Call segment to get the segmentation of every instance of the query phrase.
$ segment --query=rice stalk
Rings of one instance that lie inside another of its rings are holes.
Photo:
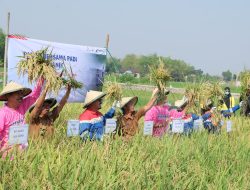
[[[23,76],[27,74],[28,76],[28,82],[32,84],[33,83],[37,81],[40,77],[44,78],[46,82],[46,86],[48,87],[49,91],[53,92],[57,94],[61,88],[63,84],[63,81],[61,77],[59,77],[52,62],[52,52],[48,52],[48,47],[37,51],[25,54],[19,62],[18,61],[17,68],[17,72],[19,76]],[[46,56],[46,54],[48,55],[50,56]]]
[[[113,105],[111,104],[115,101],[121,101],[122,95],[122,89],[120,85],[116,82],[109,82],[111,81],[104,83],[104,90],[106,93],[105,100],[108,105]]]
[[[64,74],[62,78],[64,86],[65,85],[69,85],[74,89],[83,88],[83,83],[79,82],[76,79],[75,81],[74,75],[72,69],[70,65],[68,66],[70,67],[69,70],[67,68],[64,62],[63,64],[64,70],[63,68],[62,74]]]
[[[245,71],[241,72],[240,77],[241,91],[241,95],[243,99],[245,99],[249,96],[250,84],[250,70],[243,70]]]
[[[160,58],[159,57],[159,62],[158,66],[149,66],[150,74],[150,78],[157,87],[159,90],[159,95],[158,99],[163,99],[165,96],[165,90],[167,86],[169,81],[171,78],[170,71],[166,68],[165,68],[163,60]]]

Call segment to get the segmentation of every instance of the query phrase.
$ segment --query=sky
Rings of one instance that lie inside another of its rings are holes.
[[[10,31],[11,34],[20,34],[37,39],[64,43],[103,47],[105,46],[106,34],[110,34],[109,50],[114,57],[123,58],[126,54],[148,55],[156,53],[161,56],[182,60],[198,69],[202,69],[206,73],[220,76],[223,71],[229,70],[234,73],[238,73],[245,68],[250,69],[250,0],[122,0],[102,0],[73,0],[69,1],[65,0],[44,0],[40,1],[28,0],[0,0],[0,27],[6,32],[7,12],[11,12]]]

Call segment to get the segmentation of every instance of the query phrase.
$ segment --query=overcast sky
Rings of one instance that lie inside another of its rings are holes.
[[[236,74],[245,67],[250,69],[250,0],[136,0],[98,0],[73,0],[69,1],[63,0],[44,0],[40,1],[30,0],[0,0],[0,26],[6,32],[6,20],[8,10],[11,14],[10,33],[17,34],[22,34],[31,38],[65,43],[104,47],[105,43],[106,34],[110,33],[110,51],[112,55],[121,58],[128,54],[148,55],[155,53],[159,55],[183,60],[189,64],[201,69],[211,74],[221,74],[221,72],[229,69]]]

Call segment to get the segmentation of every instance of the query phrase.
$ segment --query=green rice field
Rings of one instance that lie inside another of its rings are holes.
[[[29,142],[29,147],[26,152],[20,154],[16,152],[12,161],[0,159],[1,172],[0,179],[0,189],[203,189],[250,189],[250,119],[238,117],[232,118],[233,124],[233,131],[228,135],[224,126],[220,135],[209,134],[205,131],[194,133],[189,137],[183,136],[174,136],[166,135],[161,139],[143,136],[142,132],[143,124],[143,118],[140,125],[141,132],[129,142],[124,142],[119,138],[113,140],[108,136],[105,137],[103,142],[90,142],[84,143],[77,137],[66,138],[66,125],[68,119],[76,119],[82,111],[82,104],[68,104],[63,111],[55,124],[55,138],[50,141],[41,141]],[[123,95],[128,96],[136,95],[139,96],[138,107],[144,105],[149,99],[151,95],[150,92],[126,90]],[[170,103],[182,96],[173,94],[169,96]]]

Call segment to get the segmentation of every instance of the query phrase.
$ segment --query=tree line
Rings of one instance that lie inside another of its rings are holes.
[[[157,54],[147,55],[140,55],[130,54],[122,58],[108,57],[107,60],[106,69],[107,73],[123,73],[127,71],[131,71],[133,73],[139,73],[143,77],[147,77],[149,73],[149,66],[153,66],[159,64],[159,57]],[[209,80],[215,80],[222,79],[228,81],[235,80],[237,76],[229,71],[222,72],[222,76],[212,76],[207,73],[205,73],[200,69],[196,69],[195,67],[188,64],[184,60],[173,59],[169,57],[161,57],[161,58],[166,66],[166,68],[170,71],[173,81],[197,81],[206,79]],[[5,40],[5,35],[2,29],[0,27],[0,67],[2,67],[4,62]]]
[[[130,71],[133,73],[139,73],[141,77],[145,77],[149,76],[149,71],[150,67],[159,65],[159,57],[164,62],[165,66],[169,71],[172,77],[173,82],[174,81],[189,81],[212,80],[217,80],[221,78],[222,77],[216,76],[212,76],[206,73],[205,73],[200,69],[196,69],[195,67],[188,64],[184,61],[183,60],[173,59],[169,57],[161,57],[156,54],[148,55],[138,55],[130,54],[125,56],[125,57],[121,59],[112,57],[113,58],[109,57],[107,60],[106,69],[107,73],[117,73],[122,74],[126,72],[126,71]]]

